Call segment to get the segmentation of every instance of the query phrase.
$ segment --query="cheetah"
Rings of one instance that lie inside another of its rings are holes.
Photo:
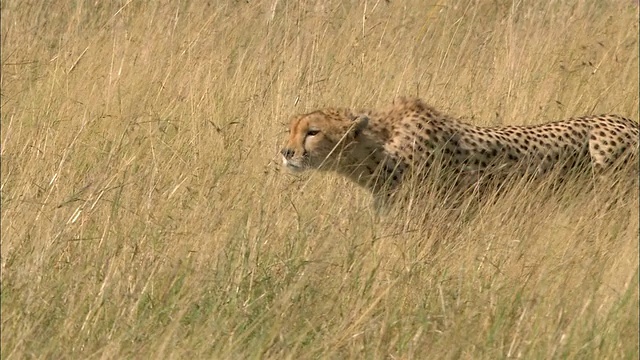
[[[281,152],[284,167],[294,172],[310,169],[335,171],[370,191],[374,198],[374,206],[378,210],[392,202],[395,191],[407,176],[416,176],[420,179],[435,169],[444,170],[450,177],[446,182],[462,193],[485,179],[502,179],[510,175],[538,178],[556,168],[558,174],[566,174],[577,168],[596,174],[619,171],[622,167],[632,168],[633,177],[637,178],[638,141],[639,123],[617,115],[587,116],[529,126],[479,127],[441,113],[418,98],[397,98],[387,109],[354,111],[344,108],[327,108],[293,117],[290,124],[288,140]]]

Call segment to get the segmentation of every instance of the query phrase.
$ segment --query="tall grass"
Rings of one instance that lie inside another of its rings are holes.
[[[472,1],[307,1],[182,1],[64,1],[30,2],[2,1],[1,186],[2,359],[41,358],[629,358],[638,357],[638,192],[622,195],[614,207],[603,207],[598,195],[610,194],[611,188],[586,194],[577,188],[549,197],[523,185],[469,216],[452,221],[445,203],[399,210],[382,219],[372,215],[367,193],[331,174],[288,175],[279,167],[278,153],[290,115],[323,106],[379,107],[399,95],[419,96],[440,109],[480,125],[529,124],[592,113],[617,113],[638,119],[638,11],[634,1],[516,2]]]

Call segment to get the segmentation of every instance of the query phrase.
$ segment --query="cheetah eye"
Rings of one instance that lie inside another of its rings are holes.
[[[310,130],[307,132],[307,136],[314,136],[321,132],[318,130]]]

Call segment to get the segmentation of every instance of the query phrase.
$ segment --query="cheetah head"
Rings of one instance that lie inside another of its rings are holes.
[[[289,129],[289,135],[286,145],[281,151],[284,166],[294,172],[298,172],[309,169],[318,169],[333,166],[341,156],[345,156],[352,146],[358,139],[363,130],[367,127],[369,119],[366,115],[355,115],[344,109],[327,109],[297,116],[292,119]]]

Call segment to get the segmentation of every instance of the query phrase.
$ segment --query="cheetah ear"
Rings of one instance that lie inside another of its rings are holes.
[[[354,116],[353,121],[350,125],[349,128],[351,133],[350,135],[355,139],[357,138],[368,125],[369,119],[369,117],[365,115],[356,115],[358,116]]]

